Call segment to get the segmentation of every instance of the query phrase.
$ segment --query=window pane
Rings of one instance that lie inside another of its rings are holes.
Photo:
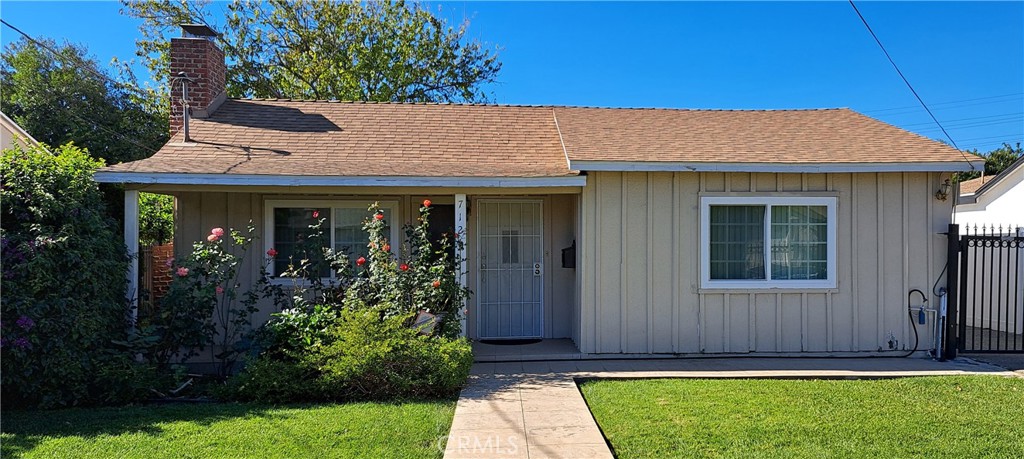
[[[507,264],[516,264],[520,263],[519,230],[502,230],[502,263]]]
[[[827,206],[773,206],[771,232],[772,278],[778,280],[793,280],[824,279],[828,278],[827,267]]]
[[[327,208],[274,208],[274,236],[273,247],[277,250],[277,254],[273,261],[274,273],[279,276],[286,271],[292,260],[297,264],[299,260],[319,255],[315,253],[307,253],[313,248],[308,246],[309,226],[313,224],[319,219],[326,219],[326,222],[330,222],[331,210]],[[325,244],[329,244],[329,228],[324,228]],[[329,276],[329,270],[325,270],[320,276]],[[313,215],[314,211],[318,212],[318,219],[314,219]]]
[[[354,265],[355,260],[362,256],[368,256],[369,234],[362,229],[364,224],[371,214],[363,207],[354,207],[350,208],[334,208],[334,235],[335,251],[348,254],[350,264]],[[390,223],[384,227],[384,238],[390,237]]]
[[[710,206],[710,274],[712,280],[737,279],[765,279],[764,250],[764,228],[765,206]]]
[[[337,252],[347,254],[351,261],[368,253],[367,248],[369,237],[362,229],[365,219],[369,214],[365,209],[357,208],[335,208],[334,213],[334,247]]]

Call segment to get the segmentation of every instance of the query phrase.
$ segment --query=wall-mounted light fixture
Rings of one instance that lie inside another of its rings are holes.
[[[946,179],[939,187],[935,194],[936,199],[943,201],[947,201],[951,186],[950,179]]]

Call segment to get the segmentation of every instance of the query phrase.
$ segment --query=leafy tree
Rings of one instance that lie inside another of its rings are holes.
[[[60,145],[72,141],[95,158],[102,159],[109,164],[139,159],[149,156],[167,140],[168,124],[166,115],[154,110],[148,94],[129,89],[131,85],[115,83],[88,54],[84,47],[67,43],[60,45],[51,40],[40,40],[44,47],[24,38],[11,44],[3,51],[0,66],[0,81],[4,90],[0,93],[0,108],[39,141],[52,145]]]
[[[139,223],[140,243],[145,246],[165,244],[173,238],[173,212],[174,198],[168,195],[149,193],[140,193],[140,210]]]
[[[228,60],[228,94],[233,97],[305,98],[374,101],[421,102],[474,102],[487,100],[481,85],[494,81],[501,66],[495,55],[481,43],[466,37],[468,21],[454,28],[419,5],[401,2],[267,1],[235,0],[226,7],[224,21],[219,40]],[[180,23],[213,23],[208,1],[174,2],[167,0],[123,0],[123,14],[143,20],[137,54],[164,85],[168,71],[169,36],[176,34]]]
[[[994,176],[1005,170],[1017,160],[1024,155],[1024,150],[1019,142],[1015,146],[1005,143],[1000,147],[985,154],[979,154],[976,149],[968,152],[980,156],[985,158],[984,174],[987,176]],[[975,171],[956,174],[957,181],[964,181],[976,178],[981,176],[981,171]]]

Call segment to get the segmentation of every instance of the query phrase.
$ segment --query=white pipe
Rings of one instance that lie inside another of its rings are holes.
[[[939,315],[939,319],[937,322],[938,329],[936,334],[937,338],[936,349],[936,359],[941,361],[943,358],[942,354],[943,348],[943,341],[945,328],[945,324],[947,319],[947,293],[944,288],[939,291],[940,300]]]

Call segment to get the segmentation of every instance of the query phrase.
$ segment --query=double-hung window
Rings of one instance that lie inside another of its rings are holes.
[[[836,288],[836,197],[767,197],[709,196],[701,198],[701,288],[755,288]]]
[[[265,250],[274,249],[276,254],[270,267],[270,274],[275,277],[281,276],[292,262],[297,262],[307,255],[302,253],[311,231],[310,226],[319,220],[324,220],[322,228],[324,245],[347,254],[351,261],[368,254],[369,235],[363,229],[364,220],[373,216],[367,209],[372,202],[360,201],[301,200],[267,200],[265,204]],[[386,232],[394,252],[400,244],[393,242],[398,241],[397,202],[380,202],[380,207],[384,212],[388,225]],[[325,278],[331,277],[333,273],[326,271],[319,274]]]

